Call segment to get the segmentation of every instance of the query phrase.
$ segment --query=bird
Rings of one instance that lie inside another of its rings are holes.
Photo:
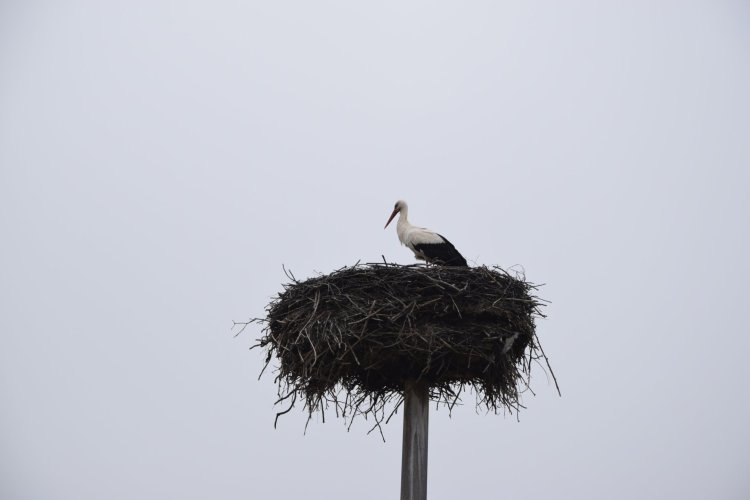
[[[467,261],[459,252],[450,241],[441,235],[428,229],[414,226],[408,222],[408,206],[405,201],[400,200],[395,203],[393,211],[384,228],[388,226],[395,216],[400,213],[396,227],[399,240],[413,252],[418,260],[423,260],[428,263],[459,267],[468,267]]]

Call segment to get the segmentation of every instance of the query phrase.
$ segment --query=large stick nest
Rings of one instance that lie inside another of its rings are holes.
[[[289,411],[298,398],[302,399],[311,416],[319,410],[325,419],[325,411],[332,405],[339,416],[374,416],[377,428],[386,418],[386,403],[396,401],[391,416],[401,403],[404,380],[421,379],[429,383],[431,399],[453,406],[466,386],[474,388],[478,406],[497,412],[500,408],[516,412],[520,407],[519,392],[529,387],[531,363],[545,357],[535,333],[535,318],[542,316],[540,299],[534,296],[536,286],[499,268],[476,267],[472,268],[415,265],[367,264],[343,268],[330,274],[299,281],[288,273],[291,283],[268,305],[263,336],[257,345],[267,350],[266,367],[274,357],[278,359],[279,403],[286,401],[290,406],[278,416]]]

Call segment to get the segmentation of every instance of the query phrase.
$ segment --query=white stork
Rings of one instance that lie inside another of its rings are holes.
[[[397,225],[397,232],[400,242],[414,252],[416,258],[431,263],[435,263],[450,266],[468,267],[466,260],[448,240],[439,234],[428,229],[414,226],[407,221],[408,207],[406,201],[400,200],[395,203],[394,209],[384,228],[388,226],[395,216],[400,213]]]

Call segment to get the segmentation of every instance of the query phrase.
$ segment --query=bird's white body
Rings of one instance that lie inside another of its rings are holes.
[[[416,258],[420,260],[427,260],[426,256],[421,251],[417,249],[417,245],[424,244],[444,244],[446,240],[436,233],[426,228],[414,226],[407,220],[407,209],[402,209],[397,222],[397,234],[400,242],[414,253]]]
[[[386,227],[398,212],[399,216],[396,229],[399,241],[413,252],[416,258],[420,260],[454,266],[467,266],[466,261],[450,242],[439,234],[426,228],[414,226],[408,220],[408,205],[401,200],[396,203],[393,212],[386,225]]]

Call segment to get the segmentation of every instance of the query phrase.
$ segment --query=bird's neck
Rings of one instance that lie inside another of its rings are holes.
[[[412,225],[407,221],[407,213],[404,211],[402,211],[399,216],[396,227],[398,236],[401,243],[405,245],[407,244],[406,237]]]
[[[402,212],[399,217],[397,223],[397,228],[399,231],[403,231],[410,226],[410,224],[405,213]]]
[[[404,208],[400,211],[399,216],[398,223],[401,224],[408,223],[407,217],[408,215],[408,208]]]

